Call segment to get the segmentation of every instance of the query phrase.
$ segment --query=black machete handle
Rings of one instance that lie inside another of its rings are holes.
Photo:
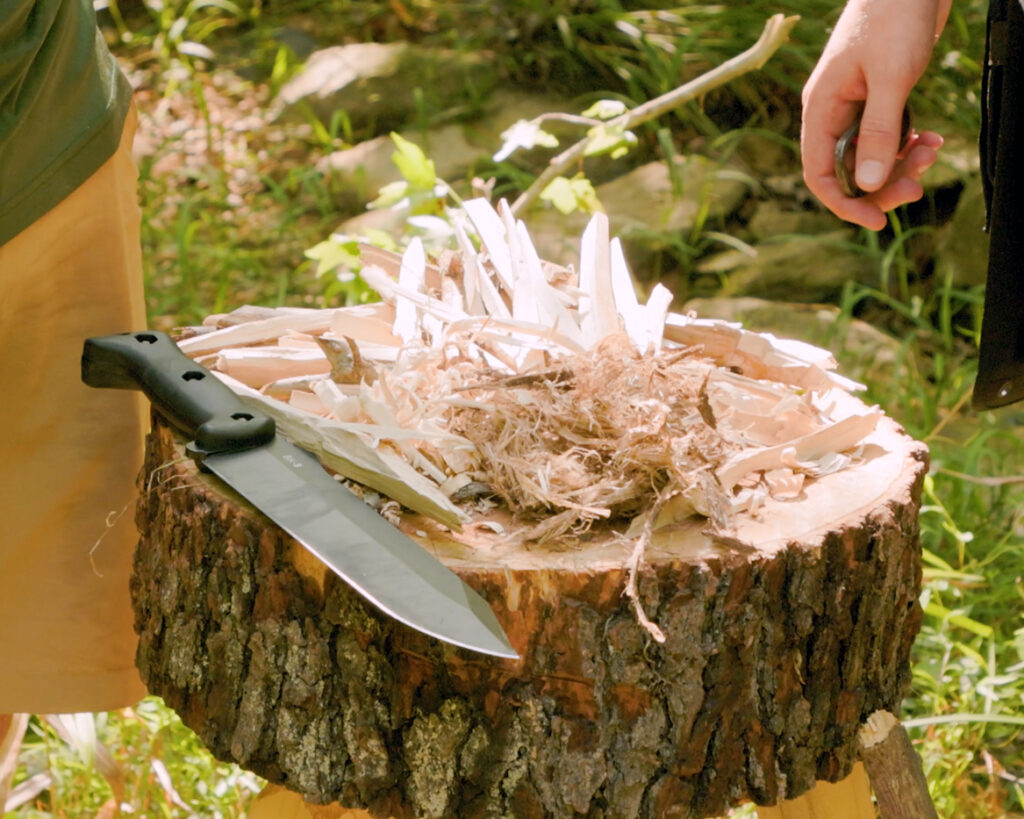
[[[275,423],[273,419],[245,405],[235,393],[207,370],[188,358],[167,334],[157,331],[144,331],[86,339],[82,359],[82,381],[90,387],[141,390],[160,413],[186,434],[195,438],[192,447],[200,454],[246,449],[265,444],[275,437]]]

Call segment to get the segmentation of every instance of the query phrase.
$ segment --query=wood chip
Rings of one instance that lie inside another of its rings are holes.
[[[582,531],[597,521],[643,517],[656,503],[665,507],[649,527],[692,514],[706,516],[723,533],[742,517],[753,521],[768,502],[798,503],[815,480],[852,465],[883,414],[848,396],[859,385],[837,374],[832,354],[809,344],[745,330],[742,325],[671,313],[672,292],[657,283],[642,305],[619,239],[610,238],[607,217],[596,213],[581,236],[579,273],[540,260],[526,226],[505,206],[474,199],[455,220],[456,247],[433,263],[415,238],[402,255],[364,245],[362,277],[382,298],[380,303],[323,310],[244,310],[215,319],[218,327],[182,342],[182,348],[214,366],[239,393],[275,417],[285,435],[319,454],[330,468],[446,525],[458,527],[468,515],[448,498],[457,486],[481,485],[513,513],[520,538],[545,538]]]

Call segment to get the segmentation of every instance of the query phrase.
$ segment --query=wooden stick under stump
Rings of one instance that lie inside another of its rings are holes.
[[[897,718],[887,711],[880,710],[873,713],[859,731],[860,753],[876,798],[881,819],[938,819],[929,793],[920,758],[913,748],[907,732]]]
[[[0,815],[14,808],[5,808],[11,789],[11,784],[17,768],[19,753],[27,726],[29,718],[28,714],[20,713],[16,714],[0,714]]]

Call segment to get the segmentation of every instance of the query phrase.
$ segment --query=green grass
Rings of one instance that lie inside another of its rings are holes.
[[[1024,620],[1021,616],[1024,589],[1024,411],[1020,407],[979,413],[968,408],[975,372],[980,290],[956,289],[947,281],[914,281],[915,270],[900,254],[900,238],[908,235],[895,220],[894,241],[886,248],[877,248],[879,286],[872,288],[850,286],[842,306],[847,317],[860,308],[862,315],[903,335],[893,372],[883,382],[869,385],[868,396],[931,449],[931,468],[924,487],[920,519],[925,566],[924,623],[914,649],[913,685],[903,713],[923,762],[939,816],[976,818],[1024,814]]]
[[[222,122],[226,113],[264,98],[295,65],[270,34],[285,21],[306,17],[347,40],[400,38],[495,52],[511,82],[555,85],[583,99],[598,93],[638,101],[677,85],[682,77],[746,48],[778,5],[764,0],[724,5],[661,6],[657,15],[627,2],[528,2],[482,3],[410,2],[390,3],[294,0],[186,5],[167,1],[116,5],[123,42],[115,46],[143,75],[142,113],[170,103],[206,137],[205,150],[189,154],[180,136],[153,130],[155,143],[140,165],[148,307],[152,325],[169,328],[247,303],[320,306],[336,296],[338,287],[317,277],[303,252],[331,233],[343,216],[330,180],[314,170],[315,159],[352,138],[342,122],[267,127],[243,145]],[[863,231],[855,247],[875,260],[878,280],[845,288],[836,333],[854,318],[868,321],[896,338],[896,361],[869,386],[867,397],[930,446],[932,463],[920,516],[925,563],[924,624],[914,650],[913,686],[902,713],[922,758],[940,817],[1024,816],[1024,493],[1024,409],[974,413],[968,403],[975,370],[981,291],[935,280],[919,247],[929,247],[933,224],[903,213],[881,237]],[[17,782],[49,770],[54,784],[14,816],[92,817],[110,798],[130,805],[135,816],[240,816],[260,783],[254,776],[215,761],[159,700],[147,700],[135,708],[97,716],[97,735],[124,773],[121,791],[45,723],[35,720],[24,747]],[[762,73],[729,89],[729,115],[714,117],[695,105],[642,131],[642,148],[657,154],[700,146],[728,153],[745,132],[768,132],[792,145],[798,130],[797,94],[838,11],[835,3],[807,0],[784,9],[804,16],[792,40]],[[957,3],[932,69],[913,97],[914,111],[931,127],[972,136],[978,128],[976,93],[984,3]],[[656,261],[669,274],[722,242],[730,226],[709,226],[697,236],[670,238],[676,249]],[[511,165],[497,180],[505,196],[529,183],[529,172]],[[247,81],[216,82],[233,59],[251,70]],[[857,366],[855,350],[840,368]]]
[[[62,737],[49,721],[33,716],[23,743],[15,786],[38,775],[50,774],[53,783],[37,797],[18,810],[4,815],[21,819],[49,817],[90,818],[117,807],[119,814],[146,817],[244,817],[248,806],[264,784],[257,776],[234,766],[216,762],[180,720],[156,698],[148,698],[134,707],[97,715],[83,715],[87,723],[71,736]]]

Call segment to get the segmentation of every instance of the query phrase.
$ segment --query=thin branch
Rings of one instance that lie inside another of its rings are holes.
[[[967,482],[989,487],[999,487],[1009,485],[1024,483],[1024,475],[1000,476],[975,476],[941,467],[937,469],[938,473],[950,476]]]
[[[760,38],[751,48],[691,81],[632,110],[610,120],[605,124],[610,128],[630,129],[653,119],[742,75],[761,68],[787,39],[799,17],[776,14],[768,20]],[[548,166],[511,207],[512,213],[518,215],[530,207],[550,183],[583,157],[590,140],[589,135],[552,159]]]
[[[532,121],[537,122],[556,121],[585,126],[594,127],[605,124],[604,120],[561,112],[547,112],[539,115]]]
[[[972,394],[972,390],[966,389],[956,403],[945,415],[942,419],[928,435],[924,438],[924,442],[928,443],[936,437],[948,423],[959,416],[960,411],[970,398]]]

